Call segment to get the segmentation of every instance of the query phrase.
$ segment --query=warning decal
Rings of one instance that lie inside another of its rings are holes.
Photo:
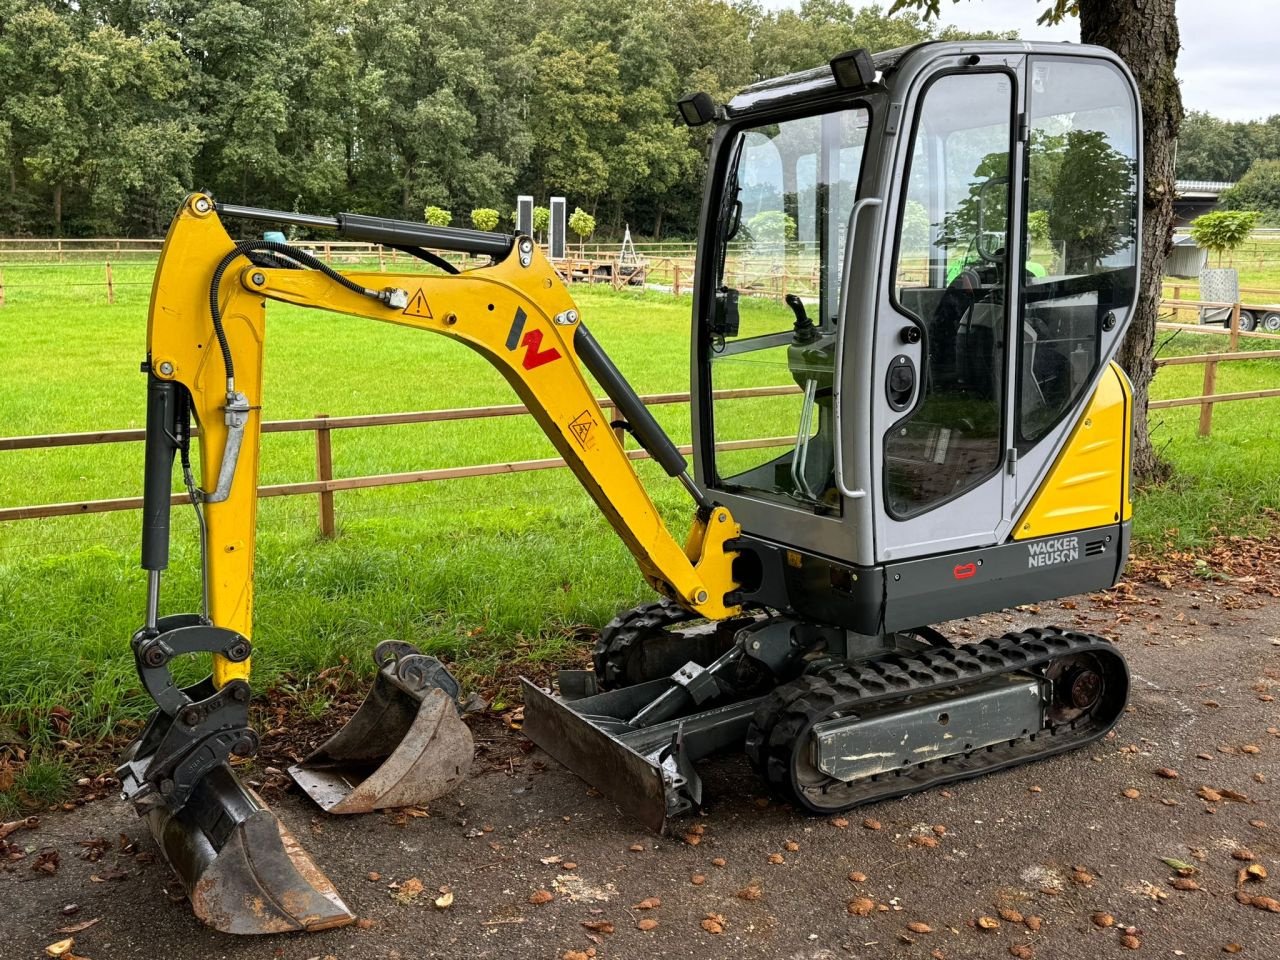
[[[407,316],[432,319],[433,315],[421,287],[415,293],[402,313]]]
[[[583,449],[593,449],[595,444],[592,432],[596,422],[589,411],[585,410],[569,424],[569,428],[574,438]]]

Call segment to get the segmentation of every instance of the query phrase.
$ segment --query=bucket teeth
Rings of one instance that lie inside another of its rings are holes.
[[[459,716],[456,701],[457,685],[435,658],[420,655],[406,644],[396,646],[395,657],[375,657],[381,667],[369,696],[347,725],[298,765],[290,766],[289,773],[302,789],[327,812],[337,814],[362,813],[377,809],[426,803],[454,789],[468,775],[475,748],[471,732]]]
[[[223,765],[205,776],[184,808],[178,814],[159,804],[146,815],[151,832],[185,888],[197,917],[212,928],[228,934],[261,934],[322,930],[349,924],[356,918],[330,882],[279,819]]]

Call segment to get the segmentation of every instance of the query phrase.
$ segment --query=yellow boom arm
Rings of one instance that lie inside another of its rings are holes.
[[[206,503],[206,583],[212,623],[250,637],[266,299],[271,299],[433,331],[471,346],[501,371],[634,556],[645,578],[660,592],[708,619],[724,619],[739,610],[725,599],[736,586],[730,570],[734,553],[725,544],[740,533],[728,510],[718,506],[696,517],[683,549],[666,528],[588,384],[579,363],[574,336],[581,319],[566,287],[537,249],[513,249],[501,262],[453,275],[354,273],[344,275],[363,288],[398,291],[392,305],[344,287],[321,271],[260,267],[241,256],[231,262],[221,283],[220,314],[234,364],[236,390],[248,400],[248,417],[226,500]],[[191,395],[193,415],[199,424],[201,488],[208,493],[216,489],[232,429],[226,424],[227,384],[223,359],[212,322],[209,293],[215,266],[236,249],[207,196],[190,196],[169,229],[155,277],[148,326],[148,357],[153,376],[182,384]],[[248,664],[215,657],[214,678],[217,685],[248,674]]]

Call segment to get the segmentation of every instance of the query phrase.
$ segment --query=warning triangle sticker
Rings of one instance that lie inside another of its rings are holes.
[[[421,287],[415,293],[402,313],[407,316],[432,319],[433,315]]]

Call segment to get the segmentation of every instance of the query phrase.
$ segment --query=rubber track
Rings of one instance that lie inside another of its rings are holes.
[[[621,613],[614,618],[602,629],[592,654],[593,665],[598,682],[604,690],[618,689],[637,682],[637,678],[629,678],[626,673],[627,661],[634,646],[655,634],[664,632],[668,627],[696,618],[693,614],[667,598],[643,604]]]
[[[779,686],[755,712],[747,732],[746,752],[759,773],[778,795],[814,813],[827,814],[965,779],[1076,748],[1103,736],[1120,718],[1127,698],[1129,672],[1122,656],[1103,637],[1051,627],[1033,629],[956,647],[932,649],[913,655],[893,655],[827,669]],[[862,707],[937,690],[968,686],[999,675],[1048,667],[1057,659],[1088,653],[1099,659],[1105,680],[1104,695],[1091,713],[1069,723],[1046,727],[1027,738],[847,783],[832,779],[813,785],[796,785],[791,772],[799,751],[808,749],[809,731],[814,724],[836,715],[856,714]]]

